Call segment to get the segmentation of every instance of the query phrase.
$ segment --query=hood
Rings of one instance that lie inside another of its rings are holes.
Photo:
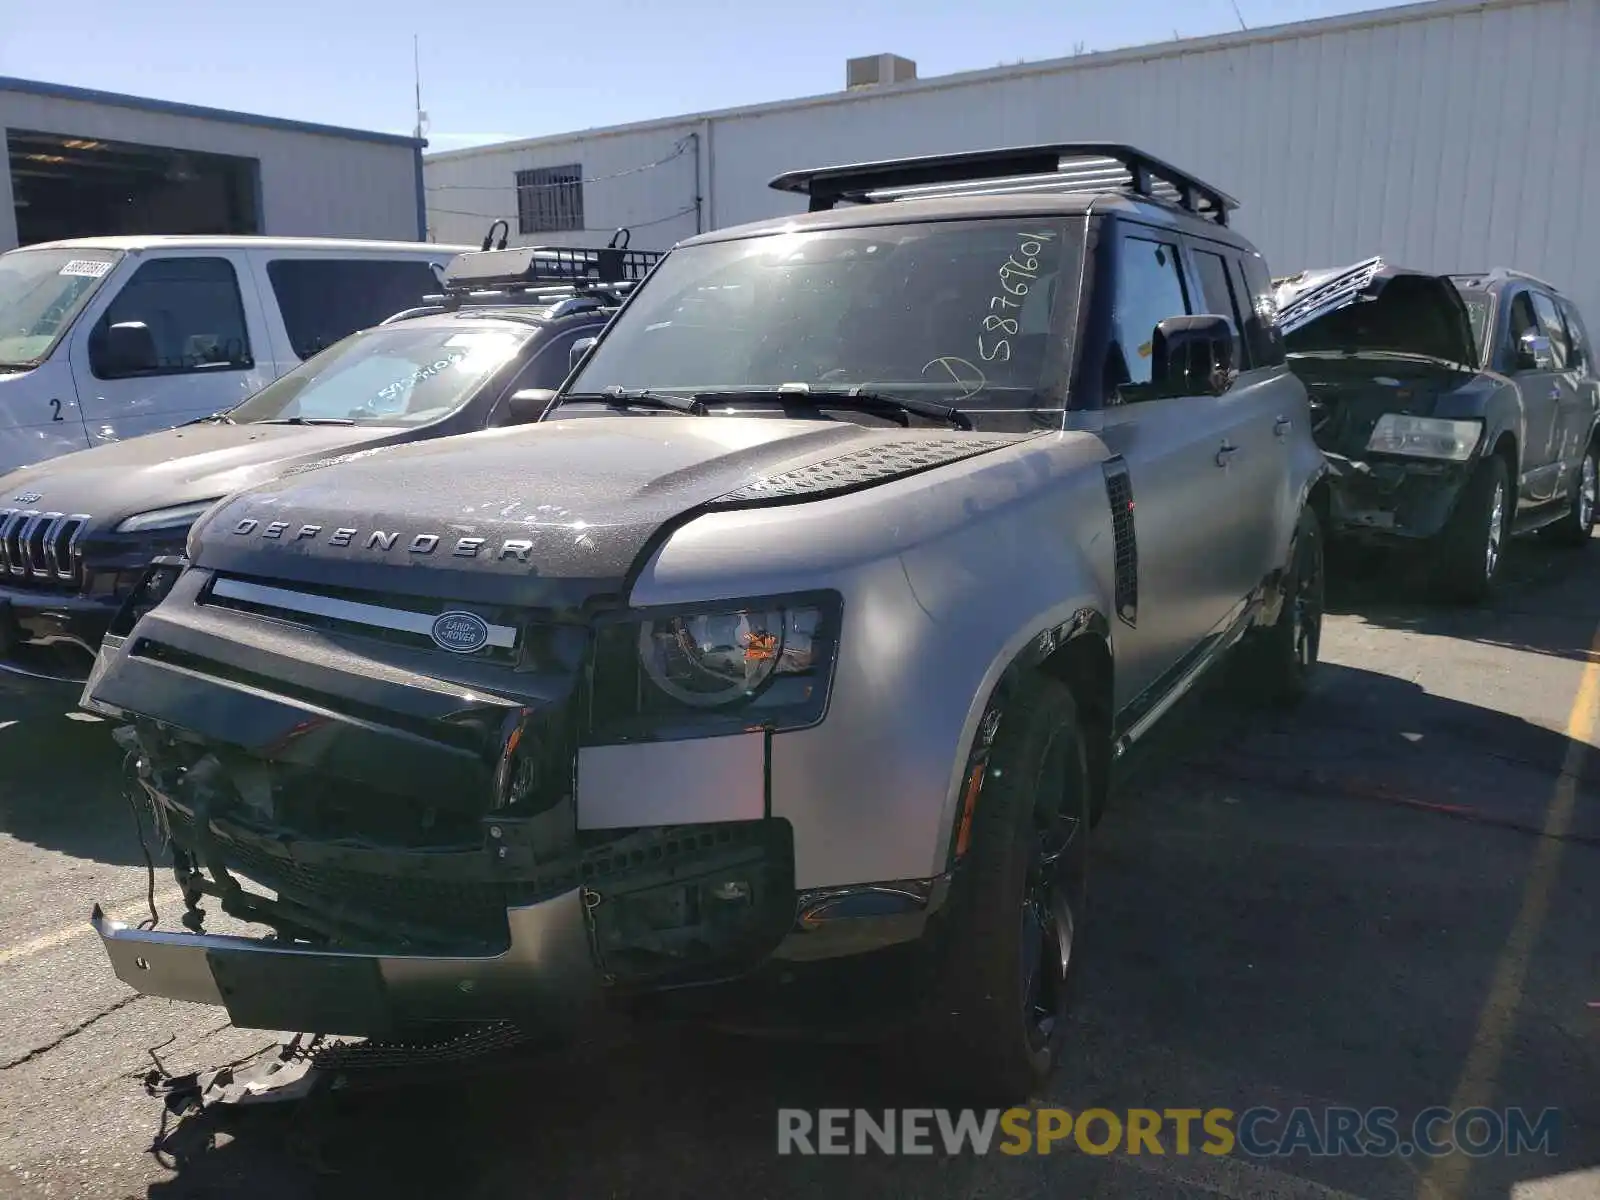
[[[21,505],[46,511],[91,514],[96,528],[105,528],[135,513],[214,499],[268,480],[287,467],[312,463],[359,446],[386,444],[409,431],[392,428],[202,423],[144,435],[64,455],[0,476],[0,509]]]
[[[1379,256],[1346,267],[1309,270],[1274,281],[1278,321],[1288,353],[1324,352],[1413,354],[1470,367],[1478,361],[1469,316],[1459,292],[1450,278],[1386,264]]]
[[[197,564],[228,572],[387,592],[512,604],[565,606],[620,587],[635,563],[666,526],[697,508],[739,492],[739,502],[773,503],[872,484],[1016,443],[1026,437],[862,427],[853,423],[750,417],[652,415],[583,417],[473,433],[393,449],[293,475],[229,498],[194,529],[189,548]]]

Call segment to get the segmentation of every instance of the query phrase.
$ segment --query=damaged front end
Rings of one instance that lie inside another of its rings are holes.
[[[796,919],[789,825],[757,810],[738,819],[644,826],[581,828],[576,768],[584,736],[593,632],[580,622],[519,625],[528,635],[505,662],[458,663],[451,655],[398,644],[381,655],[292,626],[273,631],[199,599],[214,580],[192,569],[173,587],[174,604],[145,615],[132,636],[107,650],[89,690],[102,710],[128,714],[117,738],[131,751],[137,783],[172,851],[188,933],[134,929],[108,921],[97,909],[94,920],[118,977],[144,993],[224,1006],[236,1026],[378,1037],[449,1021],[555,1024],[590,1018],[607,998],[713,982],[747,973],[769,956]],[[259,938],[206,932],[210,908],[271,932]]]
[[[1496,384],[1477,369],[1475,344],[1466,307],[1450,279],[1385,264],[1379,257],[1344,268],[1303,272],[1276,280],[1276,299],[1290,367],[1305,382],[1311,401],[1313,436],[1331,465],[1331,515],[1334,532],[1357,540],[1432,539],[1444,528],[1483,448],[1486,404]]]

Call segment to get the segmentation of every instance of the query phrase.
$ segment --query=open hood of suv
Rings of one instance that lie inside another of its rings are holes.
[[[1308,270],[1274,280],[1279,323],[1289,353],[1400,354],[1418,355],[1472,368],[1478,359],[1469,314],[1451,279],[1385,263],[1379,256],[1344,267]]]

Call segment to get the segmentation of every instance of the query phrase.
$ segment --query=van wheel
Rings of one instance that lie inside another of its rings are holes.
[[[1587,448],[1576,473],[1574,493],[1568,511],[1562,519],[1545,529],[1549,539],[1559,544],[1583,547],[1589,543],[1595,525],[1597,502],[1600,497],[1600,463],[1595,445]]]
[[[1268,704],[1295,704],[1309,693],[1318,662],[1325,601],[1325,551],[1321,524],[1313,509],[1303,508],[1297,525],[1291,563],[1285,580],[1283,602],[1278,617],[1271,626],[1253,631],[1240,649],[1238,668],[1245,691],[1251,699]]]
[[[912,1047],[922,1069],[933,1072],[935,1085],[972,1104],[1010,1104],[1030,1097],[1055,1070],[1066,1038],[1070,991],[1075,990],[1084,926],[1092,791],[1082,726],[1070,688],[1042,674],[1025,682],[1003,712],[973,821],[970,853],[960,865],[939,947],[938,967],[925,1019]]]
[[[1514,504],[1505,461],[1497,454],[1482,460],[1462,491],[1454,512],[1437,542],[1439,590],[1446,599],[1465,604],[1479,603],[1488,596],[1499,574]]]

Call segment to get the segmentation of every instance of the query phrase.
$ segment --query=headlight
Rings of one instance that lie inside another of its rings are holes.
[[[1378,418],[1368,442],[1367,449],[1371,452],[1459,461],[1465,461],[1472,453],[1481,435],[1482,422],[1475,420],[1450,420],[1386,413]]]
[[[826,702],[837,639],[839,604],[836,596],[812,596],[683,610],[603,626],[598,634],[589,726],[593,741],[624,741],[676,736],[700,736],[751,728],[794,729],[820,721]]]
[[[191,525],[215,503],[214,499],[195,503],[149,511],[133,515],[119,523],[114,532],[128,533],[183,529]]]

